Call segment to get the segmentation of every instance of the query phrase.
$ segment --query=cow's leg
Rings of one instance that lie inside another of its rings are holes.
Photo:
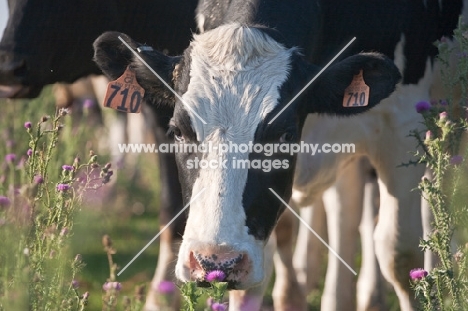
[[[274,262],[276,277],[273,292],[273,297],[275,310],[285,311],[288,310],[306,310],[306,301],[305,296],[297,280],[292,261],[293,255],[293,247],[297,229],[298,219],[288,210],[286,210],[281,217],[275,229],[277,244],[277,251],[274,257]]]
[[[304,224],[299,223],[299,228],[297,240],[293,258],[293,264],[297,277],[299,283],[306,294],[319,289],[319,283],[323,275],[322,268],[326,253],[326,246],[314,235],[310,231]],[[303,220],[307,222],[322,239],[327,240],[326,216],[322,198],[321,196],[313,203],[300,208],[300,215]],[[292,199],[291,206],[299,204]]]
[[[360,158],[356,158],[343,167],[339,174],[335,185],[326,191],[323,198],[327,217],[329,245],[349,266],[355,270],[355,260],[357,252],[358,228],[361,218],[363,197],[364,175],[361,169],[360,162]],[[356,310],[355,297],[356,290],[355,285],[355,274],[346,265],[345,266],[333,252],[329,252],[328,259],[328,266],[326,275],[324,292],[322,296],[321,306],[321,310]]]
[[[381,274],[379,265],[376,257],[373,237],[379,206],[379,193],[377,179],[374,170],[371,168],[369,163],[364,163],[364,171],[366,175],[366,182],[364,192],[363,212],[361,222],[359,228],[361,236],[362,259],[357,286],[357,311],[383,310],[385,305],[385,300],[383,278]]]
[[[434,218],[428,202],[422,195],[421,200],[422,220],[424,235],[426,239],[433,229],[431,224],[434,220]],[[424,269],[428,271],[432,270],[436,265],[440,263],[440,259],[433,251],[427,250],[424,254]],[[432,172],[428,169],[426,169],[425,177],[429,179],[429,180],[433,180],[433,176]]]
[[[140,114],[128,114],[127,116],[126,141],[130,144],[136,145],[145,143],[146,126],[144,117]],[[134,179],[137,178],[139,169],[140,169],[138,164],[140,157],[141,153],[129,153],[125,159],[126,167],[131,168],[131,176],[127,176]]]
[[[414,294],[410,288],[409,275],[410,269],[424,266],[423,253],[419,247],[419,240],[423,236],[421,218],[421,197],[418,191],[414,191],[424,172],[424,166],[397,167],[403,160],[408,158],[408,153],[404,150],[411,150],[405,147],[399,155],[396,149],[391,155],[381,154],[379,165],[375,165],[379,178],[380,202],[379,220],[376,227],[374,237],[376,253],[382,273],[387,280],[392,284],[399,299],[401,311],[413,310],[415,303]]]
[[[261,309],[264,294],[269,284],[273,271],[273,261],[272,259],[275,252],[276,246],[276,237],[273,232],[264,250],[264,267],[265,279],[263,283],[259,286],[246,290],[239,291],[233,290],[229,292],[229,311],[257,311]]]
[[[185,226],[186,217],[183,213],[171,224],[161,236],[161,245],[157,268],[147,294],[145,310],[158,310],[157,301],[157,288],[160,282],[164,280],[175,281],[175,270],[176,258]],[[161,229],[170,222],[183,207],[180,182],[179,184],[177,169],[174,155],[167,153],[158,153],[160,180],[160,207],[159,216]],[[154,119],[145,120],[153,130],[155,137],[157,143],[170,143],[166,136],[168,123],[173,111],[164,111],[164,107],[158,107],[158,113]],[[179,310],[180,298],[177,292],[174,301],[174,310]],[[148,111],[145,115],[149,116],[154,114]],[[143,108],[148,110],[148,107]]]

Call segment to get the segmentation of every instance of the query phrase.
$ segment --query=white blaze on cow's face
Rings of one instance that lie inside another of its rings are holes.
[[[190,82],[186,92],[182,97],[184,101],[191,109],[186,109],[198,142],[213,145],[232,142],[238,144],[247,143],[254,140],[255,131],[262,120],[277,106],[280,97],[279,89],[288,77],[292,49],[287,49],[258,29],[231,24],[223,26],[209,32],[196,36],[191,45]],[[214,255],[227,258],[215,258],[213,268],[224,268],[220,266],[231,260],[238,262],[240,258],[233,258],[239,255],[243,258],[243,266],[248,273],[244,275],[242,271],[227,277],[229,281],[239,283],[243,287],[261,282],[263,278],[263,248],[265,241],[256,240],[248,231],[242,199],[247,180],[248,169],[233,168],[233,160],[248,160],[248,153],[224,153],[215,152],[202,154],[207,161],[214,160],[221,165],[216,168],[200,169],[192,189],[192,198],[204,189],[203,193],[190,205],[190,210],[176,269],[176,276],[184,281],[196,278],[202,279],[204,275],[197,275],[189,266],[194,257]],[[194,110],[206,123],[205,125],[193,112]]]

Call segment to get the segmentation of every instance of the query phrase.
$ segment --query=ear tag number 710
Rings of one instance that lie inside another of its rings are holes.
[[[343,107],[362,107],[368,105],[369,97],[369,86],[365,84],[363,77],[363,71],[361,70],[358,74],[354,76],[350,84],[345,90],[343,101]]]
[[[145,91],[137,82],[135,74],[133,70],[128,67],[127,68],[124,73],[116,80],[109,82],[107,87],[106,94],[104,101],[104,106],[120,111],[130,113],[141,113],[141,106]]]

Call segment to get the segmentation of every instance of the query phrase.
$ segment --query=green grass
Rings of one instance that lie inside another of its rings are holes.
[[[145,213],[139,216],[125,214],[110,210],[100,211],[85,208],[80,214],[75,225],[75,231],[72,244],[73,253],[81,254],[86,265],[79,279],[83,289],[90,292],[90,310],[97,310],[101,305],[101,297],[95,293],[100,293],[103,284],[109,276],[109,266],[100,237],[107,233],[112,239],[114,247],[118,252],[112,257],[119,267],[125,266],[158,231],[156,213]],[[143,283],[150,281],[153,274],[159,249],[157,241],[147,249],[117,279],[123,286],[122,295],[133,295],[134,287]]]

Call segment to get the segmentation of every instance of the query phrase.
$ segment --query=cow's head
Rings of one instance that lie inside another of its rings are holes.
[[[399,72],[390,60],[379,54],[362,54],[347,58],[324,71],[309,88],[273,121],[269,123],[296,94],[318,73],[320,69],[304,61],[296,49],[285,47],[276,41],[267,29],[229,24],[196,36],[182,57],[168,57],[140,46],[124,34],[106,33],[95,41],[95,59],[106,74],[115,79],[129,66],[136,72],[137,80],[146,91],[145,100],[154,105],[171,105],[175,111],[170,125],[177,145],[211,143],[213,147],[222,144],[288,144],[298,142],[301,135],[301,128],[308,113],[322,113],[347,116],[365,111],[390,94],[400,78]],[[269,157],[264,154],[236,152],[235,148],[228,152],[217,150],[207,153],[192,152],[186,153],[180,152],[176,154],[185,203],[190,203],[190,210],[176,269],[176,276],[183,281],[193,280],[202,281],[209,270],[224,270],[232,288],[243,289],[263,281],[263,247],[285,207],[269,189],[270,187],[287,202],[291,196],[295,157],[280,152]],[[365,82],[370,86],[370,98],[368,107],[344,108],[342,103],[345,88],[362,69]],[[142,62],[118,39],[119,35],[168,83],[173,87],[180,97],[174,96]],[[246,160],[260,164],[277,160],[271,170],[265,169],[266,165],[256,169],[243,166]],[[196,158],[215,164],[205,169],[195,168]]]

